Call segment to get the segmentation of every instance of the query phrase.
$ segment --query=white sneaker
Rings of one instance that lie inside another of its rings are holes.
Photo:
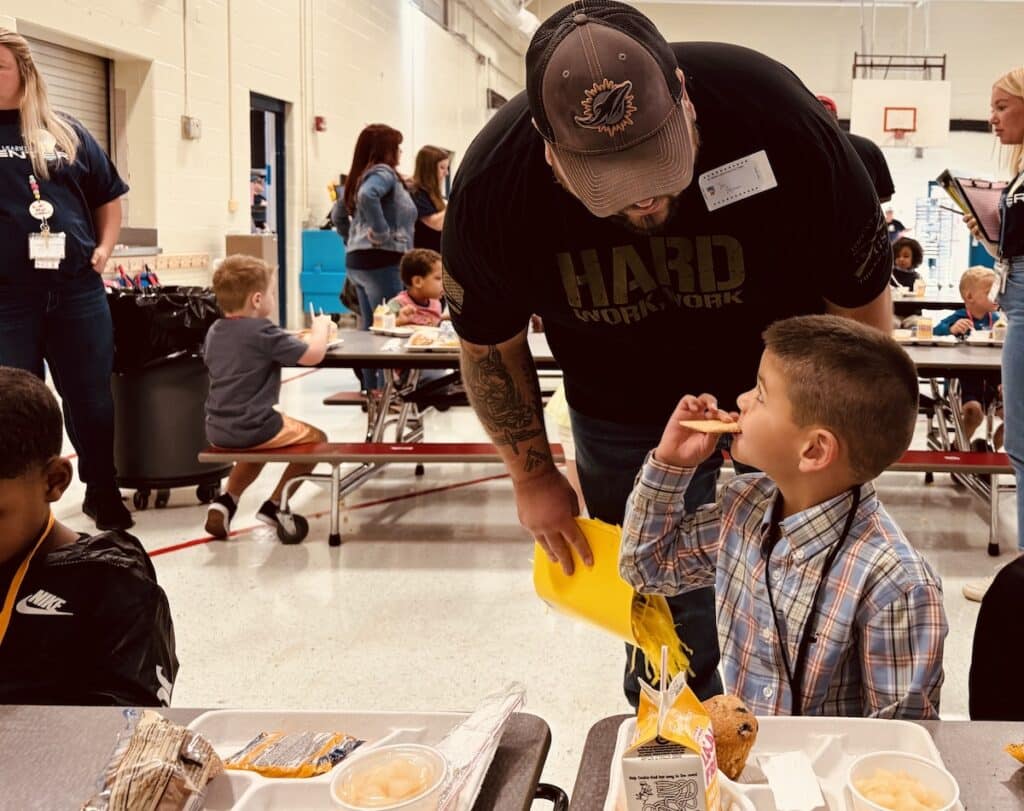
[[[967,599],[976,602],[981,602],[995,579],[994,576],[981,580],[969,581],[962,586],[962,595]]]

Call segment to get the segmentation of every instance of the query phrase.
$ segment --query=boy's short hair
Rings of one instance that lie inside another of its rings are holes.
[[[410,287],[414,277],[426,277],[433,271],[434,264],[441,261],[441,255],[434,250],[421,248],[408,251],[403,255],[400,265],[400,273],[403,284]]]
[[[19,477],[35,466],[42,466],[60,454],[63,439],[62,416],[58,402],[44,382],[34,375],[23,370],[0,366],[0,467],[0,479],[13,479]]]
[[[962,298],[966,298],[967,292],[984,287],[986,293],[988,292],[997,279],[996,273],[990,268],[983,266],[972,266],[962,274],[959,284],[959,291]]]
[[[919,242],[913,239],[906,237],[901,237],[893,243],[892,248],[894,258],[898,255],[902,248],[906,247],[911,250],[912,262],[912,268],[915,269],[923,263],[923,249]]]
[[[838,316],[816,315],[790,318],[772,324],[763,335],[766,347],[779,362],[786,379],[795,422],[801,427],[816,424],[832,431],[847,449],[852,474],[861,483],[874,479],[906,451],[913,436],[918,411],[919,393],[916,367],[907,354],[891,337],[872,327]]]
[[[213,275],[213,288],[219,307],[225,312],[233,312],[244,308],[250,296],[258,292],[265,292],[270,284],[272,274],[268,265],[259,258],[238,254],[234,254],[225,258]]]

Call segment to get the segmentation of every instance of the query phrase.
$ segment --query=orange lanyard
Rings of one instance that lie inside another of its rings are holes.
[[[55,516],[51,511],[45,528],[31,550],[26,556],[16,571],[0,610],[0,644],[1,646],[9,627],[18,593],[32,561],[37,551],[49,535],[55,523]]]

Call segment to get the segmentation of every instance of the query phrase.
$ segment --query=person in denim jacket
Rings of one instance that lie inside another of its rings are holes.
[[[372,323],[373,309],[381,303],[391,299],[403,290],[399,267],[402,255],[413,246],[414,227],[418,215],[416,206],[396,170],[401,152],[402,133],[386,125],[375,124],[365,127],[358,137],[344,195],[344,205],[351,219],[346,254],[346,271],[356,288],[359,301],[359,328],[367,331]],[[361,369],[363,387],[371,396],[382,389],[384,380],[382,370],[378,369]]]

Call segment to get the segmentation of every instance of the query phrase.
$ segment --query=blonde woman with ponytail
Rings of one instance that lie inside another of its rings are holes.
[[[994,252],[1000,274],[1000,305],[1008,320],[1008,330],[1002,354],[1002,368],[1005,435],[1005,448],[1011,460],[1017,482],[1018,552],[1024,552],[1024,65],[1010,71],[996,80],[992,88],[990,123],[999,142],[1004,147],[1011,181],[1002,196],[1000,207],[1001,221],[999,239]],[[963,590],[968,599],[981,600],[991,580],[966,583]],[[981,240],[981,234],[973,217],[964,218],[975,237]]]
[[[37,70],[26,39],[0,27],[0,366],[21,368],[43,377],[45,363],[62,398],[67,430],[79,457],[79,476],[87,486],[83,510],[103,530],[126,529],[133,523],[117,489],[113,457],[113,404],[110,390],[113,356],[113,331],[101,274],[121,231],[121,197],[129,190],[103,149],[80,123],[50,107],[45,81]]]

